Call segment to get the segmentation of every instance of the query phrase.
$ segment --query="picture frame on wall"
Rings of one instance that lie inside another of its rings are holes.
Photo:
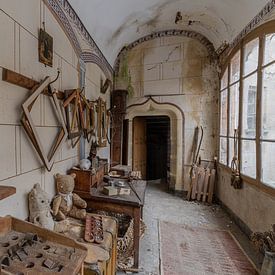
[[[48,34],[47,32],[40,28],[39,32],[38,47],[39,62],[51,67],[53,66],[53,37]]]

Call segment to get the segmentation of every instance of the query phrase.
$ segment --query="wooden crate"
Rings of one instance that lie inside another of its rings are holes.
[[[19,220],[12,217],[8,216],[0,219],[0,260],[4,255],[9,255],[9,264],[1,265],[1,274],[46,274],[56,272],[56,268],[58,269],[58,274],[83,274],[83,264],[87,254],[87,250],[84,246],[65,236],[37,226],[27,222]],[[54,270],[45,267],[45,261],[51,262],[57,264]],[[33,241],[28,238],[35,235],[38,235],[38,240]]]

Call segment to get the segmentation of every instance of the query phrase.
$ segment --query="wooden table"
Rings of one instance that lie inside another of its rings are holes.
[[[125,195],[109,196],[105,195],[101,192],[103,187],[96,188],[92,188],[90,193],[76,191],[76,193],[82,197],[87,203],[87,208],[96,210],[100,210],[110,212],[123,213],[131,216],[134,220],[134,262],[133,271],[135,268],[138,273],[139,259],[139,250],[140,228],[140,220],[142,216],[144,201],[145,197],[146,181],[140,180],[133,180],[132,185],[135,189],[140,199],[131,191],[130,195]]]

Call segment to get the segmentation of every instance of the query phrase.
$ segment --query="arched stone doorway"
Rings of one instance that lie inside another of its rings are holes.
[[[133,160],[133,121],[135,117],[150,116],[168,116],[170,120],[170,141],[171,145],[170,160],[170,183],[169,188],[173,190],[182,190],[184,185],[184,119],[184,115],[180,108],[173,104],[169,103],[160,103],[153,99],[154,98],[150,98],[143,103],[131,105],[127,107],[125,119],[129,120],[128,147],[128,164],[132,166]]]

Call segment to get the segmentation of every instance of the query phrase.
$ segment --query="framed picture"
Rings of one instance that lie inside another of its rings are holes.
[[[39,34],[39,39],[38,43],[39,43],[38,47],[39,57],[39,62],[51,67],[53,66],[53,38],[46,32],[42,29],[40,29]]]

